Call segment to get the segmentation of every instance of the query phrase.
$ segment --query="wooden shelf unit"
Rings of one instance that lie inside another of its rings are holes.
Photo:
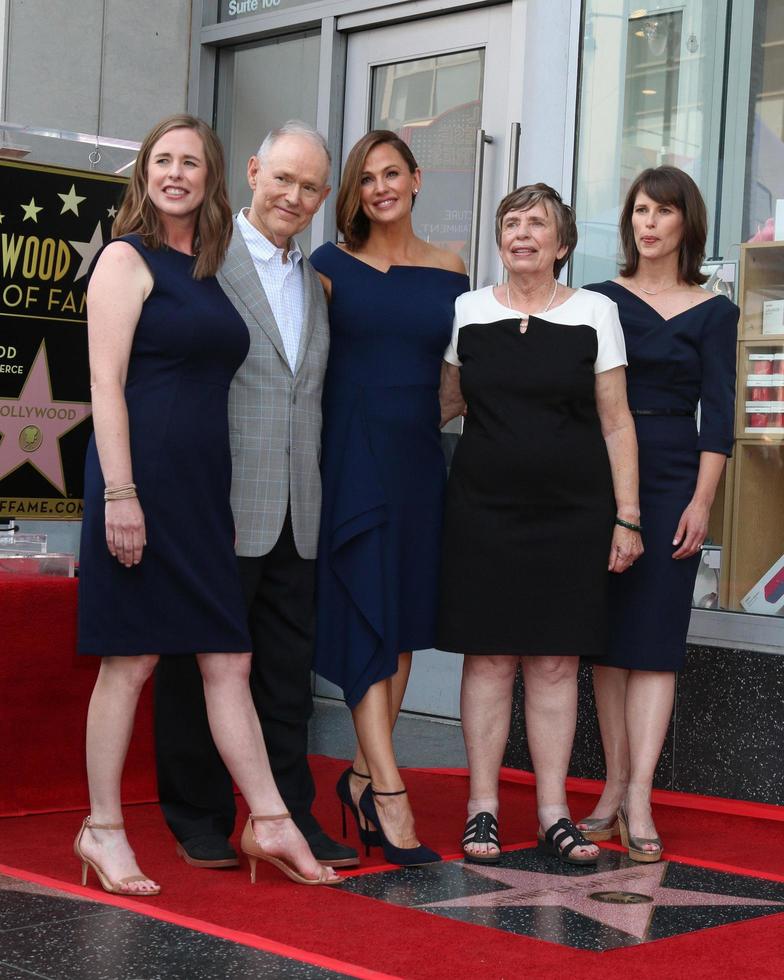
[[[773,300],[784,300],[784,242],[747,243],[741,247],[738,304],[741,311],[738,336],[736,419],[736,439],[734,455],[726,471],[722,538],[723,548],[720,589],[721,607],[744,612],[741,600],[784,553],[784,332],[763,333],[763,303]]]
[[[739,304],[741,311],[739,338],[744,341],[777,337],[784,343],[784,330],[775,334],[763,334],[763,302],[770,300],[784,300],[784,242],[763,242],[742,244],[740,251]]]
[[[781,438],[784,434],[784,336],[780,341],[770,338],[739,341],[738,349],[736,413],[736,438],[768,442],[773,438]]]

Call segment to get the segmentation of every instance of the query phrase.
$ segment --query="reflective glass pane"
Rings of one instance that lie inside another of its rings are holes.
[[[314,126],[316,121],[319,60],[319,36],[314,34],[276,39],[263,44],[244,45],[222,53],[219,65],[217,111],[217,130],[224,144],[227,156],[229,194],[234,212],[249,203],[250,194],[247,179],[247,163],[267,133],[289,119],[296,118]],[[310,248],[310,229],[297,236],[306,254]]]
[[[467,263],[472,212],[476,130],[481,126],[484,50],[473,50],[430,58],[384,65],[373,69],[371,127],[389,129],[399,134],[411,148],[423,173],[423,187],[418,197],[413,217],[415,232],[423,238],[459,252]]]
[[[784,2],[780,0],[757,0],[754,9],[753,34],[750,81],[749,130],[748,138],[742,240],[768,240],[773,238],[776,202],[784,199]],[[784,204],[782,204],[782,220],[784,224]]]
[[[625,193],[637,174],[646,167],[671,164],[686,170],[701,187],[713,219],[717,194],[718,136],[722,112],[724,31],[727,0],[697,0],[639,5],[636,0],[586,0],[575,203],[580,240],[572,262],[572,282],[577,285],[615,276],[618,259],[617,218]]]

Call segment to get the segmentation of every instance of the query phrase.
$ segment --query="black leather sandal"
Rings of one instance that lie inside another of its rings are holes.
[[[491,812],[483,811],[467,821],[462,841],[462,845],[465,861],[470,863],[494,865],[499,863],[501,856],[501,846],[498,834],[498,820]],[[487,844],[499,848],[497,852],[479,854],[466,850],[466,844]]]
[[[597,864],[598,854],[594,856],[572,856],[572,851],[578,847],[596,846],[580,832],[569,818],[563,817],[546,830],[544,835],[538,833],[538,840],[541,847],[549,854],[558,858],[565,863],[577,865],[586,865]]]

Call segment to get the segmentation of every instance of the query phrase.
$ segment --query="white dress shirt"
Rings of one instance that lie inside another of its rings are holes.
[[[290,241],[286,262],[283,261],[283,249],[277,247],[250,223],[246,215],[247,209],[240,211],[237,216],[238,225],[249,251],[282,338],[288,362],[293,373],[296,365],[304,313],[304,280],[301,262],[303,255],[296,241]]]

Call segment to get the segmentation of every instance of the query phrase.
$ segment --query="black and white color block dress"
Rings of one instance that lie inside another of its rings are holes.
[[[566,655],[599,656],[605,652],[607,569],[615,511],[610,465],[595,402],[595,375],[626,364],[624,341],[616,304],[603,295],[579,289],[553,310],[530,317],[526,332],[520,332],[520,317],[496,300],[491,286],[463,295],[457,299],[453,337],[444,359],[460,367],[461,388],[468,407],[463,434],[456,449],[448,482],[437,646],[441,649],[475,655]]]

